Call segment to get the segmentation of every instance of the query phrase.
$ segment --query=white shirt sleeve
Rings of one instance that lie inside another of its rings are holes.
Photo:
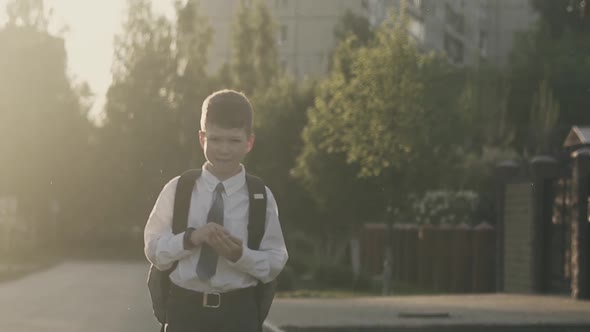
[[[173,263],[191,254],[191,250],[184,250],[183,240],[184,232],[176,235],[172,233],[172,221],[174,205],[175,192],[179,177],[176,177],[167,183],[162,190],[150,214],[144,230],[144,251],[147,258],[154,266],[160,270],[165,270],[171,268]]]
[[[265,231],[258,251],[250,249],[244,244],[242,257],[234,263],[229,262],[230,265],[241,271],[249,274],[259,280],[266,283],[275,279],[284,267],[288,259],[288,255],[281,227],[279,220],[277,203],[271,191],[266,187],[267,197],[266,222]]]

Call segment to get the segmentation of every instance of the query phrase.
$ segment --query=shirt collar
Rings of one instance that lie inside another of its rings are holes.
[[[241,188],[245,183],[245,167],[240,163],[240,172],[237,174],[223,181],[222,181],[225,191],[228,196],[232,194]],[[202,167],[202,173],[201,177],[205,180],[205,186],[207,191],[212,192],[214,191],[218,183],[221,181],[209,171],[205,168],[206,162]]]

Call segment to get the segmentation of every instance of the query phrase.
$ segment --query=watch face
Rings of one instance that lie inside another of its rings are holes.
[[[183,239],[183,245],[185,249],[189,249],[193,247],[194,247],[194,245],[191,240],[190,238],[192,233],[195,229],[195,228],[190,227],[185,230],[185,231]]]

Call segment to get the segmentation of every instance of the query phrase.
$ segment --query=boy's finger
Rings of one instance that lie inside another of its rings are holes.
[[[241,247],[243,244],[242,240],[234,236],[230,235],[229,238],[232,242]]]
[[[229,247],[232,247],[236,245],[234,241],[233,240],[231,235],[222,235],[221,238],[225,245]]]
[[[219,233],[221,234],[225,234],[229,235],[230,234],[228,230],[222,226],[218,224],[215,224],[215,226],[214,230]]]
[[[223,256],[226,256],[231,250],[231,241],[230,241],[226,238],[221,238],[218,244],[219,254]]]

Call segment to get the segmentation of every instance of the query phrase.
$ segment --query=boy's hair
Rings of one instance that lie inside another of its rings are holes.
[[[206,131],[207,124],[212,124],[226,129],[241,128],[245,129],[247,135],[250,136],[253,131],[253,111],[251,103],[243,93],[233,90],[225,89],[214,92],[205,99],[202,105],[200,125],[202,131]]]

